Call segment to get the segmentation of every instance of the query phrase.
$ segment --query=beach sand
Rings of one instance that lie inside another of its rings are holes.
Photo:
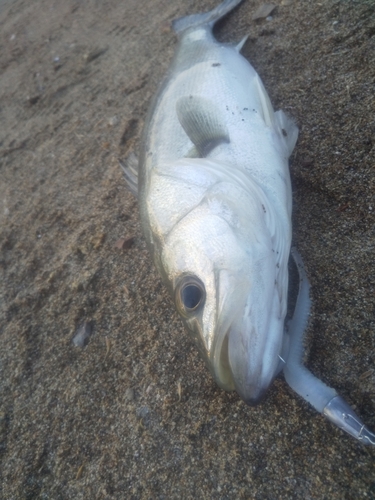
[[[148,105],[168,67],[177,42],[169,23],[174,18],[212,8],[216,1],[125,0],[116,2],[86,0],[15,0],[0,7],[0,497],[4,499],[305,499],[350,499],[375,498],[375,448],[364,447],[325,420],[287,386],[282,377],[276,379],[263,403],[254,408],[247,407],[236,394],[226,394],[215,385],[186,332],[151,262],[140,228],[137,201],[127,189],[117,161],[137,148]],[[373,1],[328,0],[317,2],[279,0],[270,20],[251,21],[259,2],[247,0],[216,27],[218,40],[233,43],[250,34],[243,52],[261,76],[276,109],[283,109],[296,119],[301,133],[290,163],[294,196],[293,239],[305,262],[311,282],[313,309],[306,339],[306,366],[348,400],[369,427],[375,430],[375,7]],[[81,325],[88,336],[85,348],[74,345],[72,341]]]

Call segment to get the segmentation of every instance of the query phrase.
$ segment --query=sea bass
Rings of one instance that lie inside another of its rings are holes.
[[[288,290],[288,263],[291,247],[291,219],[292,197],[288,161],[297,141],[298,129],[293,120],[280,110],[275,112],[260,77],[247,60],[239,54],[246,38],[236,45],[225,45],[217,42],[212,33],[214,24],[242,1],[227,0],[208,13],[192,15],[173,21],[173,27],[179,38],[179,43],[166,78],[153,101],[142,137],[138,170],[131,158],[124,169],[129,186],[138,197],[142,228],[156,266],[174,300],[176,307],[219,386],[228,391],[235,390],[245,402],[252,405],[259,402],[278,373],[283,369],[287,381],[298,393],[345,430],[364,442],[371,442],[374,436],[360,424],[346,423],[355,414],[337,394],[318,380],[300,364],[301,341],[309,312],[309,286],[299,255],[294,253],[302,279],[294,317],[286,332],[285,324]]]

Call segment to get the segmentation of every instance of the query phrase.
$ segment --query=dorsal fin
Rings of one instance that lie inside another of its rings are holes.
[[[238,44],[235,45],[235,48],[238,53],[241,51],[249,36],[250,35],[247,35],[243,37]]]
[[[219,108],[210,100],[203,97],[190,95],[179,98],[176,104],[176,112],[181,125],[188,136],[194,145],[197,151],[201,157],[205,157],[214,147],[224,142],[229,142],[229,135],[223,118]]]

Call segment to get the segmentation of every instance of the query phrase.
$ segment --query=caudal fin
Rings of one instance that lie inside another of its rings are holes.
[[[172,26],[174,30],[178,35],[188,29],[192,28],[196,28],[200,26],[208,25],[212,28],[217,21],[223,17],[237,6],[243,0],[226,0],[209,12],[190,15],[177,19],[172,22]]]

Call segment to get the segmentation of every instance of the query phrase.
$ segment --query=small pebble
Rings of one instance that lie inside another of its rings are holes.
[[[258,7],[258,8],[252,17],[252,20],[264,19],[269,17],[270,15],[276,7],[276,5],[272,4],[263,4]]]
[[[116,115],[114,116],[110,118],[109,118],[108,122],[109,126],[114,127],[112,126],[116,126],[119,122],[119,120],[117,116]]]
[[[89,322],[84,322],[77,330],[72,342],[75,346],[83,348],[87,345],[89,341],[89,337],[92,335],[93,331],[92,324]]]
[[[312,158],[308,156],[301,158],[300,163],[301,166],[304,167],[308,167],[312,166],[314,162]]]
[[[105,48],[97,48],[88,52],[83,55],[83,60],[84,58],[85,62],[89,63],[104,54],[109,49]]]
[[[36,104],[39,100],[41,96],[37,94],[36,95],[30,96],[29,95],[27,99],[29,104],[32,105]]]
[[[130,388],[127,388],[125,392],[125,397],[127,401],[133,401],[135,398],[135,394],[134,389]]]
[[[75,479],[78,480],[82,477],[83,470],[84,468],[84,464],[82,464],[79,468],[76,475]]]
[[[119,249],[122,250],[128,249],[132,247],[135,241],[135,237],[130,237],[128,238],[121,238],[118,240],[117,241],[114,246]]]

